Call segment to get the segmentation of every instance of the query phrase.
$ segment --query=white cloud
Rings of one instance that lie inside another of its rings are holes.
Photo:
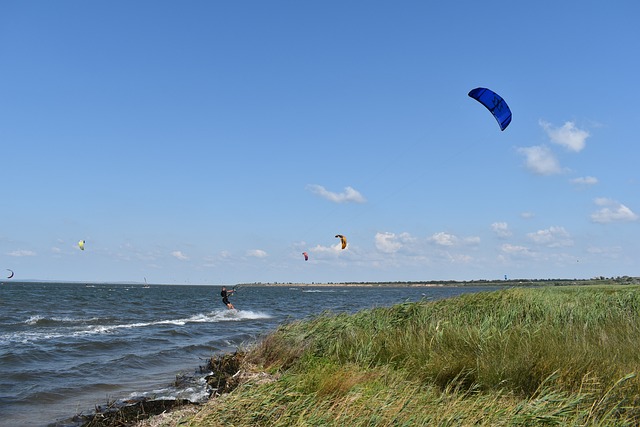
[[[306,188],[313,193],[330,201],[337,203],[346,203],[350,202],[359,203],[365,203],[366,199],[356,190],[349,186],[344,188],[344,192],[340,193],[335,193],[327,190],[322,186],[309,184]]]
[[[580,177],[572,179],[570,182],[577,185],[582,185],[586,186],[590,185],[594,185],[598,183],[598,179],[594,177],[590,176],[586,176],[584,177]]]
[[[160,256],[160,254],[154,251],[150,252],[145,252],[137,250],[136,250],[134,254],[135,259],[136,259],[147,262],[152,262],[157,260]]]
[[[607,248],[592,246],[587,247],[587,252],[591,254],[601,255],[612,251],[619,252],[623,251],[621,250],[623,249],[619,246],[611,247],[612,248]]]
[[[572,246],[574,242],[569,234],[564,227],[551,227],[544,230],[539,230],[533,233],[528,233],[527,235],[530,240],[537,244],[549,247],[561,247]]]
[[[448,252],[446,254],[449,259],[450,262],[453,263],[463,264],[467,264],[473,261],[473,257],[463,254],[452,254]]]
[[[429,241],[441,246],[450,247],[455,246],[461,244],[472,245],[476,245],[480,243],[481,239],[477,236],[471,236],[463,238],[462,239],[455,235],[444,232],[437,232],[427,239]]]
[[[323,254],[327,254],[338,255],[344,252],[341,247],[341,243],[339,242],[334,245],[330,246],[328,246],[316,245],[316,246],[310,249],[310,251],[317,255]]]
[[[402,243],[398,241],[394,233],[385,232],[383,233],[378,232],[375,236],[375,245],[378,250],[385,253],[393,253],[398,251],[402,247]]]
[[[475,245],[480,244],[481,240],[482,239],[478,236],[471,236],[464,238],[464,244]]]
[[[456,244],[458,240],[457,236],[447,233],[443,232],[439,232],[432,235],[429,240],[439,245],[444,246],[452,246]]]
[[[7,253],[8,256],[19,257],[34,256],[38,255],[34,252],[29,250],[16,250],[11,252]]]
[[[596,205],[602,208],[595,212],[591,216],[592,221],[597,223],[626,222],[636,221],[638,219],[638,215],[633,212],[630,208],[616,201],[606,198],[598,198],[593,201]]]
[[[246,255],[252,257],[260,258],[264,258],[268,256],[267,252],[263,251],[265,250],[258,249],[255,249],[247,251]]]
[[[505,243],[501,247],[502,252],[509,254],[522,255],[532,255],[531,251],[527,247]]]
[[[411,237],[409,233],[402,233],[398,235],[394,233],[388,232],[378,232],[375,236],[375,245],[377,249],[381,252],[386,253],[394,253],[398,251],[403,247],[405,243],[410,242],[416,240]]]
[[[574,122],[565,122],[563,126],[559,128],[554,128],[551,124],[540,120],[540,124],[546,132],[552,142],[562,146],[573,152],[578,152],[585,148],[586,140],[589,136],[589,132],[576,128],[576,127]]]
[[[562,173],[563,171],[556,157],[548,147],[544,146],[534,146],[528,147],[519,148],[518,151],[526,157],[526,167],[532,172],[539,175],[552,175]]]
[[[492,224],[491,225],[492,231],[497,235],[500,237],[508,237],[512,235],[512,232],[509,230],[508,225],[506,222],[496,222]]]
[[[521,218],[526,219],[530,219],[534,217],[535,217],[535,213],[531,212],[522,212],[520,215]]]
[[[182,261],[190,259],[187,256],[180,251],[174,251],[170,253],[172,254],[171,255],[177,259]]]

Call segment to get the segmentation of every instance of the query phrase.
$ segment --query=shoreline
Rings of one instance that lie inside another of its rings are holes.
[[[625,276],[607,278],[602,277],[587,279],[520,279],[476,280],[463,281],[447,280],[416,281],[376,282],[320,282],[316,283],[280,282],[262,282],[240,283],[233,285],[225,285],[236,287],[404,287],[413,288],[426,287],[424,288],[437,287],[492,286],[514,287],[523,286],[570,286],[603,285],[640,284],[640,277]]]
[[[250,372],[241,368],[246,353],[237,349],[234,353],[222,353],[214,355],[209,358],[205,367],[200,366],[200,372],[207,384],[208,397],[202,401],[193,401],[182,398],[144,398],[110,402],[105,405],[96,405],[94,413],[84,415],[80,414],[49,424],[49,427],[67,426],[82,427],[111,427],[115,426],[154,427],[176,425],[176,417],[181,419],[185,415],[193,416],[205,405],[229,393],[243,383],[262,376],[261,372]]]
[[[611,289],[602,286],[580,289],[526,288],[502,290],[496,295],[475,294],[472,298],[434,306],[414,303],[409,311],[403,306],[354,318],[332,317],[310,324],[294,324],[249,358],[267,374],[268,388],[244,387],[220,399],[213,397],[196,411],[164,414],[134,427],[173,427],[179,425],[254,425],[257,418],[265,425],[307,425],[307,420],[322,421],[323,425],[371,425],[450,424],[454,419],[458,425],[537,424],[570,425],[636,425],[640,415],[637,396],[639,383],[634,371],[637,350],[629,336],[637,336],[637,287],[618,286]],[[607,346],[589,346],[589,352],[578,352],[588,343],[601,339],[604,332],[612,337],[626,338],[612,341],[622,356],[612,364]],[[522,362],[534,358],[544,369],[531,375],[522,375]],[[475,344],[468,346],[431,346],[434,341],[445,343],[460,337]],[[324,344],[336,338],[335,330],[349,330],[339,337],[340,345],[334,347]],[[584,394],[584,372],[597,372],[590,375],[590,393]],[[412,350],[425,347],[424,334],[431,335],[426,354]],[[295,373],[282,382],[277,379],[292,366]],[[377,356],[390,345],[394,352],[382,358]],[[465,362],[451,370],[450,360],[461,360]],[[232,377],[240,379],[247,376],[240,370]],[[521,315],[535,306],[535,315]],[[414,363],[397,364],[403,358]],[[419,378],[426,366],[429,374]],[[547,352],[536,351],[546,345]],[[369,345],[362,347],[363,338]],[[576,360],[571,356],[582,353]]]
[[[457,287],[472,286],[479,287],[488,286],[486,287],[496,286],[529,288],[539,286],[565,286],[588,285],[610,285],[609,280],[584,280],[580,281],[572,280],[566,280],[564,281],[557,280],[553,281],[539,281],[535,283],[530,282],[526,283],[514,283],[514,281],[491,282],[485,281],[481,282],[477,281],[471,282],[456,282],[436,283],[432,282],[390,283],[383,282],[369,283],[318,283],[304,284],[282,283],[266,284],[262,283],[248,284],[240,284],[240,286],[245,286],[249,287],[253,286],[264,287],[271,286],[276,287],[298,287],[302,288],[325,287],[358,287],[362,288],[385,287],[424,288]],[[211,396],[201,403],[184,402],[180,402],[179,407],[169,408],[172,404],[168,402],[158,402],[157,404],[162,410],[158,420],[163,419],[172,419],[173,412],[190,412],[197,411],[201,404],[209,404],[220,396],[215,396],[217,390],[214,390]],[[177,425],[175,424],[139,424],[145,422],[145,419],[140,419],[136,425],[138,427],[152,427],[170,425]],[[152,412],[147,405],[154,401],[148,400],[141,404],[143,411],[149,414]],[[217,356],[215,355],[210,358],[212,360]],[[224,353],[222,356],[227,355],[231,353]],[[621,282],[614,282],[619,285]],[[627,281],[622,284],[629,284]]]

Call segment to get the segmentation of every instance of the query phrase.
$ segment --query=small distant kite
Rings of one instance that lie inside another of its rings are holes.
[[[309,257],[308,258],[308,253],[306,252],[302,252],[302,254],[304,257],[305,261],[308,261]]]
[[[345,236],[343,235],[337,234],[339,235],[335,235],[336,238],[340,238],[341,242],[341,249],[345,249],[347,245],[347,240]]]
[[[82,240],[78,242],[78,248],[79,246],[80,250],[83,250],[84,252],[85,246],[85,240]]]
[[[14,276],[14,272],[12,270],[8,269],[6,270],[10,272],[9,276],[6,277],[9,278],[9,279],[13,277]]]
[[[502,131],[504,131],[510,123],[512,118],[512,114],[510,109],[504,99],[494,92],[489,89],[480,87],[472,90],[468,93],[468,96],[478,101],[492,113],[499,125]]]

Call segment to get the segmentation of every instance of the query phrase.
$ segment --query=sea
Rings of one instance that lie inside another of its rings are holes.
[[[185,398],[195,402],[205,401],[209,395],[204,377],[209,374],[205,368],[210,357],[246,348],[284,323],[315,316],[326,312],[345,313],[406,302],[447,298],[464,293],[495,290],[495,287],[453,286],[431,287],[355,286],[241,286],[230,299],[237,309],[229,311],[220,299],[220,286],[12,282],[6,281],[0,285],[0,426],[40,426],[73,427],[78,425],[73,416],[94,414],[96,408],[128,400]]]

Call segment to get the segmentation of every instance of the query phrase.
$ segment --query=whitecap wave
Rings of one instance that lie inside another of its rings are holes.
[[[40,321],[44,319],[44,317],[39,315],[35,315],[30,317],[23,323],[30,325],[34,325],[38,323]]]
[[[186,377],[177,375],[176,381],[173,385],[146,392],[133,392],[128,396],[127,400],[149,399],[156,400],[186,399],[192,402],[202,403],[208,400],[210,392],[204,375],[199,377],[193,376]]]
[[[220,310],[212,312],[206,315],[212,317],[214,321],[237,321],[246,320],[267,319],[273,317],[270,315],[262,312],[256,311],[231,309],[233,310]]]
[[[101,319],[97,317],[87,318],[60,317],[47,317],[39,315],[33,315],[23,322],[24,324],[31,325],[43,325],[61,323],[84,323],[100,321]]]
[[[213,312],[197,314],[187,318],[161,320],[149,322],[142,322],[127,324],[103,326],[105,332],[111,329],[132,328],[139,328],[160,325],[170,325],[183,326],[189,323],[213,323],[227,321],[236,321],[262,319],[267,319],[273,316],[262,312],[255,312],[248,310],[218,310]]]
[[[249,320],[268,319],[272,317],[271,315],[260,311],[242,310],[232,310],[222,309],[207,313],[201,313],[185,318],[159,320],[155,321],[114,324],[99,324],[77,326],[45,331],[26,331],[0,335],[0,342],[20,342],[25,343],[34,341],[55,339],[67,337],[79,337],[98,334],[111,334],[123,329],[143,328],[162,325],[168,325],[183,326],[190,323],[202,323],[233,322]],[[68,323],[95,323],[101,319],[97,318],[85,319],[63,318],[54,317],[50,318],[38,315],[30,316],[24,323],[33,326],[45,326]]]

